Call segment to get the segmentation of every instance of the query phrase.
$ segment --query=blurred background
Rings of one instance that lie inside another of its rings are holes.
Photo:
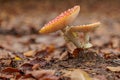
[[[7,48],[5,45],[9,43],[10,46],[15,46],[15,50],[13,48],[13,51],[19,50],[18,49],[22,48],[23,49],[28,50],[28,47],[27,49],[23,47],[19,47],[18,46],[20,46],[22,45],[17,43],[18,42],[23,41],[21,42],[27,43],[27,40],[29,40],[30,36],[32,36],[32,40],[38,44],[39,43],[43,43],[43,42],[47,43],[44,41],[49,39],[42,35],[38,34],[39,29],[46,23],[54,18],[62,12],[76,5],[80,5],[81,9],[79,14],[75,21],[71,24],[74,25],[79,25],[91,23],[99,21],[101,22],[101,27],[99,28],[94,32],[96,34],[91,34],[93,40],[91,41],[96,45],[101,45],[104,43],[98,43],[101,42],[109,42],[113,37],[117,38],[117,39],[119,43],[120,33],[120,0],[0,0],[0,41],[1,45],[10,50],[12,49],[7,45]],[[61,38],[54,38],[58,40],[59,42]],[[23,35],[20,37],[18,37],[18,35]],[[16,41],[17,45],[14,45]],[[16,50],[16,47],[18,47],[18,48]],[[50,38],[50,35],[46,35],[49,36]],[[52,38],[52,40],[54,36],[55,37],[54,35]],[[63,38],[62,41],[64,42]],[[34,36],[31,35],[33,35],[34,33]],[[11,38],[12,35],[12,40]],[[17,39],[19,38],[20,40]],[[97,40],[96,42],[94,41]],[[55,42],[54,40],[53,43]],[[16,36],[17,34],[17,38]]]
[[[5,33],[9,32],[11,33],[15,31],[17,33],[24,34],[33,33],[33,32],[37,33],[40,28],[46,23],[50,20],[54,18],[62,12],[76,5],[80,5],[81,6],[81,10],[78,17],[77,18],[73,24],[76,25],[77,25],[94,22],[99,21],[102,23],[102,27],[105,27],[105,29],[108,29],[104,31],[114,34],[120,34],[120,27],[119,29],[120,23],[120,4],[119,6],[120,1],[118,0],[28,0],[20,1],[22,0],[0,0],[0,33]]]

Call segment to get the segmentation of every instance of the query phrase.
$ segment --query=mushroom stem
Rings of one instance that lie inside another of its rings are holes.
[[[73,32],[69,31],[69,27],[66,27],[65,30],[62,30],[63,34],[64,32],[64,37],[67,38],[67,41],[71,41],[77,48],[82,48],[82,46],[79,39],[77,38],[79,37],[76,37],[77,34]],[[76,35],[75,36],[75,34],[76,34]]]
[[[87,32],[84,33],[85,39],[85,43],[88,43],[89,41],[89,36]]]
[[[85,32],[84,35],[85,44],[84,42],[84,48],[88,48],[92,47],[92,45],[89,41],[90,38],[89,37],[88,32]]]

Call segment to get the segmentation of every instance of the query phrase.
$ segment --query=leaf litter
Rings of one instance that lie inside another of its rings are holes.
[[[18,80],[76,80],[74,79],[81,80],[119,80],[120,78],[119,74],[120,56],[120,39],[119,16],[119,5],[116,3],[120,3],[119,2],[107,3],[102,4],[102,2],[98,1],[95,5],[89,5],[85,2],[85,3],[81,1],[80,3],[83,4],[81,9],[83,9],[87,12],[83,13],[81,12],[82,16],[78,16],[79,20],[76,20],[75,24],[81,23],[81,24],[85,23],[90,22],[101,20],[102,23],[100,29],[90,34],[92,35],[91,41],[94,46],[92,48],[85,50],[80,49],[76,49],[76,47],[70,44],[66,44],[64,40],[58,32],[48,35],[38,35],[38,31],[40,27],[41,26],[45,23],[47,22],[50,17],[55,17],[58,12],[55,12],[53,9],[53,7],[47,7],[47,9],[49,9],[54,11],[53,12],[49,12],[51,16],[47,16],[48,10],[43,11],[43,7],[47,6],[51,6],[51,2],[49,1],[39,1],[43,3],[42,4],[35,1],[31,2],[25,2],[21,7],[19,2],[15,1],[15,3],[11,3],[16,4],[11,6],[12,5],[8,2],[4,3],[4,0],[3,3],[0,8],[2,8],[0,14],[0,69],[0,79],[5,80],[9,79]],[[32,15],[34,15],[35,16],[28,15],[27,11],[31,10],[31,4],[37,7],[35,8],[33,7]],[[58,3],[61,4],[56,6],[60,9],[55,9],[57,10],[61,9],[61,5],[66,4],[68,4],[60,2]],[[110,4],[116,4],[114,7],[109,7],[109,10],[106,10]],[[95,11],[97,13],[92,13],[88,9],[89,6],[91,6],[91,10]],[[10,7],[14,12],[13,13],[6,7]],[[115,9],[117,9],[116,12],[110,12]],[[69,6],[65,5],[63,9],[68,7]],[[103,7],[107,7],[102,9],[102,11],[101,8]],[[105,14],[109,12],[111,14]],[[101,10],[100,13],[98,10]],[[33,11],[35,12],[37,13],[33,13]]]

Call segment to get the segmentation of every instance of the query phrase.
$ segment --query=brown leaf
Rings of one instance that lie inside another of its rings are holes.
[[[73,52],[73,54],[72,52],[73,57],[77,57],[79,53],[79,49],[77,47]]]
[[[12,60],[11,59],[7,59],[5,60],[0,60],[1,62],[2,63],[7,66],[9,66],[11,64]]]
[[[35,56],[39,56],[40,58],[44,57],[48,54],[46,50],[39,50],[41,51],[37,51],[35,55]]]
[[[38,69],[40,65],[38,64],[34,64],[32,68],[34,70]]]
[[[13,75],[9,74],[5,74],[1,73],[3,74],[0,73],[0,80],[5,80],[15,77]]]
[[[103,54],[105,58],[114,58],[119,56],[120,54],[119,50],[118,49],[114,49],[106,48],[104,49],[99,50],[103,53]]]
[[[49,45],[46,49],[48,53],[52,53],[55,49],[55,46],[53,45]]]
[[[119,47],[120,43],[119,38],[113,38],[112,40],[111,38],[112,47],[115,48]]]
[[[68,52],[72,53],[74,50],[75,48],[76,50],[76,46],[75,46],[71,43],[66,43],[66,45]]]
[[[27,73],[32,74],[32,76],[39,80],[58,80],[60,78],[56,76],[54,76],[55,71],[53,70],[40,70],[36,71],[32,71]]]
[[[28,57],[33,57],[36,53],[37,52],[33,50],[29,50],[31,51],[28,51],[22,54],[25,56]]]
[[[47,63],[47,61],[45,59],[36,57],[36,58],[30,61],[30,63],[34,65],[35,64],[39,64],[40,67],[44,67]]]
[[[74,69],[71,71],[65,71],[64,77],[65,76],[72,78],[70,79],[73,80],[92,80],[92,79],[87,73],[80,69]]]
[[[7,69],[6,67],[3,71],[2,69],[2,72],[9,72],[10,73],[19,72],[21,71],[15,68],[9,67]]]
[[[61,60],[65,60],[67,58],[68,54],[68,52],[66,51],[64,52],[63,52],[59,59]]]
[[[10,58],[9,53],[9,52],[4,50],[0,50],[0,59],[3,59]]]
[[[107,69],[114,72],[120,72],[120,66],[115,67],[107,66]]]
[[[26,70],[24,71],[31,70],[32,70],[33,65],[29,63],[25,63],[21,65],[20,68],[22,70]]]
[[[106,75],[96,75],[94,79],[93,77],[93,80],[107,80],[105,76]]]

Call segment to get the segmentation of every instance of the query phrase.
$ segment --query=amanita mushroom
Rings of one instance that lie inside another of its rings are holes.
[[[79,32],[83,32],[84,34],[84,36],[85,44],[83,44],[83,48],[88,48],[92,47],[92,45],[89,41],[89,37],[88,33],[96,29],[100,24],[100,22],[95,22],[97,23],[94,23],[86,25],[74,26],[70,27],[69,32],[77,32],[75,31]]]
[[[72,21],[73,23],[73,21],[77,16],[80,10],[80,6],[74,6],[73,8],[69,9],[66,11],[62,13],[54,19],[52,21],[48,22],[49,23],[44,25],[44,26],[39,32],[44,34],[54,32],[58,30],[61,30],[64,34],[65,38],[69,39],[70,41],[74,43],[77,47],[80,47],[81,44],[80,43],[78,40],[78,38],[77,40],[75,36],[74,38],[74,36],[71,32],[67,32],[66,34],[67,29],[70,29],[68,27],[70,26],[68,26]]]
[[[46,24],[45,23],[44,27],[38,32],[43,33],[45,34],[46,33],[56,32],[55,31],[64,29],[64,28],[70,24],[76,17],[78,14],[80,10],[80,6],[74,6],[73,8],[69,9],[66,11],[62,13],[54,19]]]

